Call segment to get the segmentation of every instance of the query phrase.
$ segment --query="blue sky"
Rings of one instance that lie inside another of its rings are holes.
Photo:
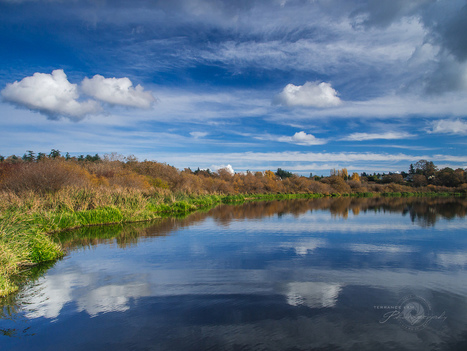
[[[281,168],[301,174],[329,175],[329,169],[346,167],[351,172],[382,172],[408,170],[409,164],[427,158],[440,167],[467,168],[467,2],[454,0],[269,0],[248,1],[196,0],[152,1],[146,0],[0,0],[0,127],[3,132],[0,141],[0,155],[22,154],[29,150],[45,152],[56,149],[76,155],[114,152],[167,163],[180,168],[215,168],[231,164],[235,171],[276,169]]]

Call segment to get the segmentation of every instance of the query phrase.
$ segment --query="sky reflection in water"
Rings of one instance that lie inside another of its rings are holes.
[[[6,300],[4,316],[0,321],[0,350],[81,349],[85,348],[193,350],[239,348],[264,350],[304,349],[379,349],[416,350],[421,349],[461,350],[467,341],[467,242],[466,199],[321,199],[247,204],[240,206],[222,206],[205,213],[196,213],[182,220],[167,219],[151,224],[85,229],[64,235],[60,239],[70,253],[43,276],[27,285],[19,294]],[[382,324],[383,314],[390,311],[381,307],[398,305],[399,300],[411,294],[428,301],[433,316],[445,315],[445,319],[435,319],[419,330],[409,331],[394,318]]]

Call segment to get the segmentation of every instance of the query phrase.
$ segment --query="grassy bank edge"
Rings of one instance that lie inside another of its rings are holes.
[[[86,226],[145,221],[171,216],[183,215],[198,210],[207,209],[222,203],[240,203],[248,201],[261,201],[291,199],[303,199],[325,197],[321,194],[251,194],[229,195],[205,195],[201,196],[179,195],[165,198],[162,202],[149,199],[146,205],[142,208],[130,202],[123,202],[118,206],[108,206],[82,211],[65,210],[49,211],[44,210],[25,215],[18,209],[12,209],[0,217],[0,297],[13,293],[19,288],[14,281],[13,277],[29,266],[44,262],[56,260],[65,254],[61,247],[53,241],[50,234],[57,232]],[[369,193],[343,194],[333,193],[331,197],[349,196],[354,197],[370,197],[385,196],[398,197],[421,196],[452,196],[461,194],[443,193]]]

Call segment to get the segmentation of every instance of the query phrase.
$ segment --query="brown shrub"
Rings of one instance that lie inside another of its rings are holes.
[[[410,192],[414,190],[410,187],[394,183],[390,183],[383,186],[384,192]]]
[[[235,174],[233,182],[233,185],[235,193],[243,193],[244,185],[244,183],[243,176],[239,174]]]
[[[352,192],[350,187],[341,177],[337,176],[331,176],[327,178],[324,178],[322,181],[323,183],[328,184],[333,188],[335,192],[342,194],[344,193],[348,193]]]
[[[283,180],[283,183],[286,188],[287,193],[288,192],[295,193],[309,193],[310,191],[308,187],[309,180],[306,178],[294,175],[291,177],[289,177]]]
[[[143,190],[147,190],[151,187],[152,183],[151,179],[134,171],[128,167],[123,162],[117,161],[107,161],[103,162],[84,162],[83,165],[92,175],[92,184],[95,186],[105,186],[127,188],[131,188]],[[160,184],[165,183],[161,180]]]
[[[332,187],[328,184],[326,184],[316,181],[310,181],[309,188],[312,193],[319,194],[330,195],[333,191]]]
[[[230,182],[232,181],[233,175],[227,168],[221,168],[217,170],[217,174],[221,179],[225,181]]]
[[[383,185],[369,182],[367,184],[366,182],[367,189],[371,192],[383,192],[385,191],[385,187]]]
[[[188,172],[182,172],[180,176],[180,180],[178,184],[178,191],[188,194],[194,194],[198,195],[202,194],[206,194],[206,191],[203,185],[203,181],[202,177],[197,176],[192,173]]]
[[[153,161],[145,161],[141,162],[130,162],[124,165],[126,168],[138,174],[146,176],[150,176],[154,178],[158,178],[168,183],[172,191],[178,191],[182,184],[183,180],[180,173],[181,173],[178,169],[172,166],[166,164]]]
[[[240,192],[245,193],[264,193],[264,186],[262,182],[256,177],[251,173],[249,173],[245,175],[242,175],[243,181],[243,186],[240,190]]]
[[[359,181],[353,180],[349,180],[351,181],[347,181],[347,183],[350,187],[352,190],[360,188],[362,185],[363,184]]]
[[[285,188],[282,182],[271,171],[266,171],[264,176],[261,180],[263,184],[263,188],[264,188],[266,192],[273,193],[281,193],[285,191]]]
[[[107,161],[105,162],[81,162],[80,165],[90,173],[94,175],[98,178],[112,178],[121,173],[124,167],[124,163],[117,161]]]
[[[76,164],[59,160],[47,160],[35,163],[24,163],[20,164],[14,170],[7,173],[4,177],[0,185],[1,189],[12,191],[16,193],[31,191],[42,193],[55,192],[66,186],[84,186],[89,185],[92,178],[88,172]]]
[[[217,178],[207,177],[203,177],[203,186],[206,192],[210,194],[230,194],[234,192],[234,189],[231,183],[229,183],[221,179]]]
[[[115,187],[128,188],[132,188],[142,190],[147,190],[151,187],[146,177],[135,173],[131,171],[124,170],[112,178],[108,178],[109,185]]]

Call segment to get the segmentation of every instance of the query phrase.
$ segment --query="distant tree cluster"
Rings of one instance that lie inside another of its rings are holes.
[[[21,157],[14,155],[6,157],[0,155],[0,191],[11,191],[18,193],[26,191],[47,192],[57,191],[67,186],[90,187],[111,187],[134,188],[142,191],[163,193],[170,192],[179,192],[191,194],[281,193],[305,193],[338,194],[377,192],[404,192],[421,191],[452,191],[467,193],[467,175],[465,170],[459,168],[455,170],[447,167],[439,170],[431,161],[422,160],[410,165],[408,172],[381,174],[354,173],[349,177],[347,169],[331,170],[330,177],[308,176],[301,176],[279,168],[275,171],[234,173],[226,168],[214,171],[199,168],[193,171],[188,167],[181,171],[170,165],[153,161],[140,161],[134,156],[124,156],[113,153],[102,157],[97,154],[72,156],[67,152],[64,156],[59,150],[53,149],[47,154],[29,150]]]
[[[282,179],[289,178],[293,176],[293,173],[283,170],[280,168],[279,167],[275,173],[275,175]]]
[[[25,162],[34,162],[43,161],[47,159],[63,159],[68,160],[87,161],[94,162],[101,161],[100,155],[96,154],[94,156],[90,155],[80,155],[77,157],[72,156],[67,152],[65,156],[62,156],[60,150],[56,149],[52,149],[49,154],[47,154],[40,152],[36,155],[32,150],[27,150],[25,154],[21,158],[16,155],[12,155],[7,157],[0,155],[0,162],[14,163]]]
[[[340,170],[333,169],[330,171],[330,175],[332,176],[336,176],[341,178],[345,180],[348,180],[348,172],[346,168],[344,168]]]

